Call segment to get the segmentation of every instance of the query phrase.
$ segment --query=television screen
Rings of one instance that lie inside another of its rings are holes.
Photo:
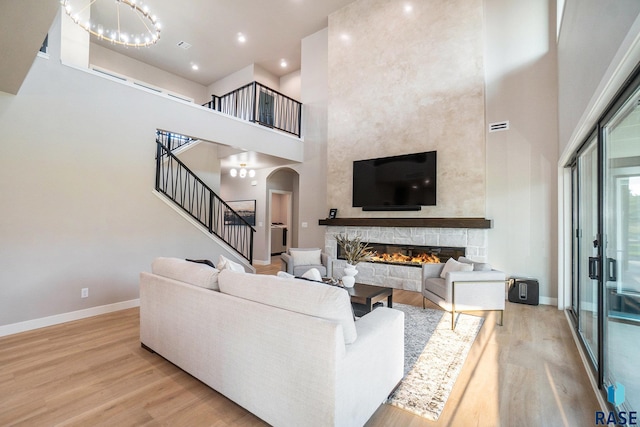
[[[411,207],[430,206],[436,205],[436,151],[427,152],[365,160],[353,161],[353,206],[371,210],[393,210],[393,208]]]

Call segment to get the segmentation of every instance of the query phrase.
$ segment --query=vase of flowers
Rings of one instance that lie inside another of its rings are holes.
[[[352,287],[355,283],[355,276],[358,272],[356,266],[359,262],[369,260],[371,255],[369,245],[362,242],[361,236],[357,235],[351,237],[345,234],[337,234],[336,239],[338,244],[342,249],[343,255],[347,261],[347,265],[344,270],[344,275],[342,278],[343,285],[346,287]]]

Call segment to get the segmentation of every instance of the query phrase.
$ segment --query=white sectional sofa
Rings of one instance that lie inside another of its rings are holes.
[[[207,266],[173,258],[159,258],[154,261],[151,273],[142,272],[140,276],[140,338],[143,346],[168,360],[273,426],[362,426],[402,379],[404,359],[404,314],[398,310],[379,308],[355,321],[347,292],[343,289],[315,282],[236,272],[226,269],[222,271]]]

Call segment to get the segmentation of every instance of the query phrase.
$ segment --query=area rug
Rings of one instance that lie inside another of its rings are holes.
[[[449,395],[484,319],[480,317],[463,314],[457,316],[455,331],[451,329],[451,318],[449,313],[440,310],[428,309],[401,304],[394,304],[393,308],[401,310],[405,313],[405,374],[399,386],[389,398],[386,403],[403,409],[430,420],[437,420],[443,410]]]

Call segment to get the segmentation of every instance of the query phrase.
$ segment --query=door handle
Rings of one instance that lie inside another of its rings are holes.
[[[612,282],[616,282],[617,280],[617,262],[615,259],[611,258],[607,258],[607,281]]]
[[[597,257],[589,257],[589,264],[588,268],[589,278],[593,280],[599,280],[598,271],[599,258]]]

